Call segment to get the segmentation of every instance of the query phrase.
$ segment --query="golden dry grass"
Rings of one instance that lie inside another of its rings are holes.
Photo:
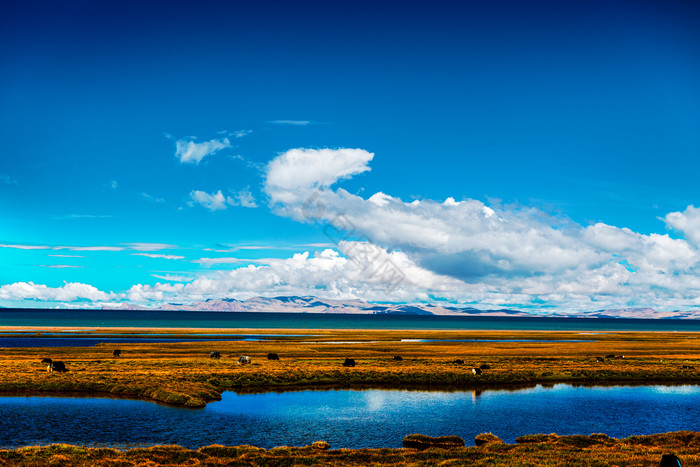
[[[700,465],[700,432],[677,432],[648,436],[635,436],[620,440],[601,435],[579,436],[536,435],[519,438],[517,444],[490,443],[475,447],[445,449],[433,448],[425,450],[407,449],[346,449],[330,450],[318,449],[313,446],[301,447],[280,447],[267,450],[249,446],[207,446],[194,451],[178,446],[158,446],[121,451],[102,448],[89,448],[67,445],[54,445],[43,447],[29,447],[12,450],[0,450],[0,464],[23,467],[52,465],[69,466],[220,466],[226,465],[247,466],[297,466],[306,465],[339,466],[397,465],[414,466],[452,465],[491,466],[657,466],[662,455],[668,453],[676,453],[685,466]]]
[[[261,342],[229,341],[179,343],[107,344],[94,347],[54,348],[0,348],[0,392],[21,391],[107,393],[150,399],[172,404],[197,407],[218,399],[223,390],[264,391],[325,386],[346,387],[413,387],[478,388],[562,382],[597,384],[608,383],[699,382],[699,370],[681,368],[688,365],[700,370],[700,335],[693,333],[648,333],[626,332],[592,335],[575,332],[489,331],[309,331],[317,336],[284,336]],[[401,342],[401,339],[540,339],[548,342]],[[66,362],[69,373],[47,373],[45,365],[40,363],[45,356]],[[301,331],[245,330],[244,333],[293,334]],[[626,358],[597,362],[595,356],[624,354]],[[471,368],[482,364],[491,365],[481,376],[472,375]],[[244,354],[252,356],[252,365],[237,365],[237,357]],[[355,358],[357,366],[348,369],[341,365],[345,357]],[[267,361],[267,352],[279,353],[281,361]],[[218,360],[208,358],[211,350],[219,351],[223,357]],[[122,350],[122,357],[112,357],[112,350]],[[400,355],[404,361],[393,361],[393,355]],[[462,365],[453,363],[457,358],[465,361]],[[561,342],[567,340],[587,340],[583,342]],[[106,335],[113,331],[99,330]],[[176,331],[191,333],[205,331]]]

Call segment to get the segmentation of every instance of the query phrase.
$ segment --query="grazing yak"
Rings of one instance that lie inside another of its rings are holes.
[[[62,372],[64,373],[68,371],[63,361],[54,361],[49,364],[49,371],[54,372]]]
[[[395,361],[403,361],[403,358],[400,356],[394,356],[393,359]]]
[[[603,357],[597,356],[596,359],[597,362],[603,362],[606,360]]]
[[[483,364],[479,366],[479,369],[483,370],[486,369],[491,369],[490,365],[486,364]]]
[[[609,354],[611,355],[606,355],[605,358],[608,359],[614,359],[615,357],[615,355],[613,354]]]
[[[355,367],[356,365],[356,363],[354,359],[348,358],[346,356],[344,363],[343,361],[343,366],[346,367]]]
[[[267,359],[270,360],[279,360],[279,357],[277,353],[268,353],[267,355]]]
[[[464,364],[464,360],[460,359],[455,359],[457,360],[452,361],[452,363],[457,364]]]
[[[240,365],[249,364],[251,363],[251,360],[249,356],[245,355],[240,357],[239,358],[237,363]]]
[[[210,354],[210,358],[214,359],[218,359],[221,358],[221,354],[217,351],[211,351]]]
[[[122,356],[121,351],[122,350],[116,349],[113,352],[113,357],[120,357]]]
[[[47,365],[47,371],[51,371],[51,367],[52,359],[50,358],[45,358],[40,362]]]
[[[482,375],[482,370],[479,368],[472,368],[472,370],[471,370],[474,375]]]
[[[681,369],[696,369],[694,368],[696,367],[687,365],[683,365],[682,364]]]

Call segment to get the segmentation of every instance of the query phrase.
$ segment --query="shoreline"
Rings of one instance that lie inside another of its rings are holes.
[[[18,466],[53,465],[87,466],[138,465],[168,465],[172,466],[211,465],[331,465],[335,466],[400,465],[414,466],[443,464],[449,465],[498,466],[612,465],[641,466],[657,465],[663,454],[675,453],[685,465],[697,465],[700,461],[700,432],[680,431],[616,439],[603,434],[559,436],[555,434],[535,434],[519,436],[514,444],[509,444],[490,434],[482,434],[475,437],[478,445],[465,447],[389,448],[337,449],[320,440],[306,446],[283,446],[267,449],[247,445],[235,446],[209,445],[194,450],[175,445],[160,445],[122,449],[103,447],[88,447],[64,444],[54,444],[42,446],[28,446],[12,449],[0,449],[0,462]]]

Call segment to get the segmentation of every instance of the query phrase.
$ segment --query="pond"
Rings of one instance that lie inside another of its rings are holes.
[[[413,433],[461,436],[470,446],[478,433],[491,432],[510,442],[520,435],[540,433],[577,434],[605,433],[614,437],[682,430],[700,431],[700,385],[579,387],[559,383],[551,387],[538,386],[514,391],[503,390],[467,391],[361,390],[338,390],[251,394],[224,393],[222,401],[210,403],[205,409],[184,409],[142,401],[102,398],[0,396],[0,447],[63,443],[124,448],[157,444],[177,444],[191,448],[214,444],[234,445],[249,444],[266,448],[284,445],[307,445],[317,440],[326,440],[333,448],[400,447],[403,436]]]

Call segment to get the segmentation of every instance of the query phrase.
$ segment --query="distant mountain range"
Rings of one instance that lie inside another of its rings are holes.
[[[310,296],[281,296],[277,297],[257,297],[246,300],[239,300],[231,298],[213,299],[186,304],[172,303],[158,307],[158,310],[237,312],[285,312],[354,314],[428,315],[529,317],[538,316],[589,318],[620,318],[653,319],[665,318],[682,319],[700,319],[700,311],[657,311],[651,308],[633,308],[590,311],[574,313],[561,313],[553,312],[545,314],[508,309],[479,309],[471,307],[448,306],[428,304],[386,304],[370,303],[359,300],[339,300],[321,299]],[[116,307],[103,306],[103,309],[138,310],[153,310],[153,308],[145,308],[124,303]]]

